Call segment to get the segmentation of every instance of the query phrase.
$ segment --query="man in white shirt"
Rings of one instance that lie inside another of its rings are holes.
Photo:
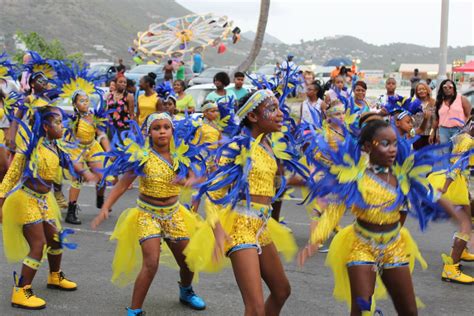
[[[282,62],[281,67],[282,72],[286,72],[289,67],[290,71],[294,71],[297,67],[295,63],[293,61],[294,55],[290,53],[287,57],[287,60]]]

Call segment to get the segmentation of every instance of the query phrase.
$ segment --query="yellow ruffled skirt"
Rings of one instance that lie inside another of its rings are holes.
[[[44,222],[48,222],[55,226],[59,232],[61,230],[60,215],[60,210],[52,192],[45,194],[41,194],[33,191],[25,187],[21,187],[6,198],[3,207],[3,234],[4,252],[8,262],[20,262],[26,257],[30,250],[29,246],[23,232],[23,226],[28,225]]]
[[[359,260],[363,261],[367,260],[372,261],[371,258],[366,258],[367,249],[364,249],[366,244],[360,238],[359,230],[357,223],[344,227],[334,238],[330,246],[326,262],[326,265],[332,269],[335,283],[333,294],[336,299],[347,303],[349,310],[351,307],[351,294],[348,270],[348,265],[355,260]],[[414,271],[415,259],[419,261],[424,270],[427,265],[420,252],[416,243],[409,232],[405,227],[395,231],[384,234],[369,232],[371,242],[380,241],[382,246],[386,243],[386,248],[383,255],[381,264],[386,263],[392,264],[392,267],[396,267],[398,263],[402,263],[406,260],[409,264],[410,272]],[[377,279],[374,296],[375,300],[386,297],[386,290],[378,274]],[[397,247],[390,247],[389,241],[397,244]],[[372,253],[377,253],[376,248],[372,245]]]
[[[212,226],[218,221],[231,240],[226,242],[224,246],[227,255],[239,249],[248,248],[255,248],[260,249],[272,243],[274,243],[278,251],[282,253],[285,259],[288,261],[292,260],[297,251],[297,246],[290,230],[270,217],[269,210],[269,206],[255,203],[251,203],[251,208],[249,209],[242,205],[238,205],[234,210],[229,207],[223,208],[214,204],[206,199],[205,204],[208,220],[200,225],[201,226],[191,238],[189,243],[184,252],[187,264],[191,271],[198,272],[206,272],[210,273],[219,271],[230,264],[228,257],[223,258],[218,262],[213,260],[213,252],[215,245],[215,239]]]
[[[465,175],[457,172],[453,181],[448,188],[448,190],[441,197],[449,200],[452,204],[457,205],[470,205],[468,186],[468,180]],[[428,176],[429,182],[435,190],[442,189],[444,186],[447,179],[446,171],[442,171],[440,172],[433,173]]]
[[[117,244],[112,266],[112,282],[116,285],[122,287],[134,281],[142,265],[142,253],[140,244],[146,240],[152,238],[159,238],[168,239],[172,242],[182,240],[186,240],[195,233],[200,221],[199,216],[178,203],[168,207],[157,207],[137,200],[137,207],[131,208],[124,211],[119,218],[116,225],[110,240],[117,240]],[[163,243],[162,251],[160,255],[160,263],[164,263],[175,268],[177,267],[171,252],[167,246]]]

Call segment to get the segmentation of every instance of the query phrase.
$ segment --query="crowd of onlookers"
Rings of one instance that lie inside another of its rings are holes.
[[[402,133],[408,137],[420,136],[414,147],[418,148],[430,143],[445,143],[460,129],[470,116],[471,106],[468,100],[456,91],[455,83],[448,79],[441,82],[434,97],[433,92],[436,88],[434,81],[421,79],[418,69],[414,70],[413,76],[410,80],[411,86],[410,94],[400,96],[397,92],[397,82],[395,78],[387,78],[385,84],[385,92],[373,100],[367,98],[367,84],[359,79],[355,68],[335,67],[327,83],[315,79],[315,74],[311,71],[299,71],[293,60],[293,56],[289,55],[285,61],[275,66],[275,76],[280,76],[287,70],[298,71],[301,84],[293,91],[293,96],[303,100],[297,114],[298,120],[316,124],[322,123],[313,121],[318,117],[324,121],[326,108],[341,97],[348,99],[352,98],[356,110],[360,112],[376,112],[392,118]],[[124,77],[125,66],[119,61],[117,77],[111,82],[107,102],[108,109],[115,109],[111,114],[112,124],[119,130],[127,128],[126,121],[132,119],[142,124],[147,115],[154,112],[167,112],[173,116],[196,112],[196,102],[191,94],[186,93],[186,85],[181,70],[185,64],[180,62],[177,70],[171,60],[163,66],[165,84],[171,89],[164,94],[157,93],[155,84],[156,74],[150,73],[141,78],[138,84]],[[240,100],[249,92],[244,86],[245,74],[238,71],[232,75],[234,85],[230,86],[231,78],[227,72],[219,72],[213,78],[215,89],[206,96],[205,100],[217,101]],[[404,97],[418,100],[421,105],[418,111],[398,119],[396,115],[385,108],[391,99],[403,100]],[[319,115],[315,118],[310,109],[316,110]]]

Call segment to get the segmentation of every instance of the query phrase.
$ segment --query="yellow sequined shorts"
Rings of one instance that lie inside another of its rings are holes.
[[[71,159],[74,161],[82,161],[87,163],[100,162],[104,160],[103,156],[93,156],[96,154],[104,152],[102,146],[94,139],[91,144],[85,145],[79,144],[77,148],[70,149]]]
[[[49,192],[45,194],[38,193],[24,186],[23,186],[7,197],[4,207],[6,212],[15,212],[15,216],[17,224],[26,225],[34,224],[46,221],[49,222],[55,222],[57,218],[57,215],[55,211],[56,202],[53,195]]]
[[[348,258],[347,266],[366,265],[376,265],[384,269],[403,266],[408,266],[409,260],[407,255],[405,252],[405,245],[400,235],[400,225],[393,230],[388,232],[372,232],[362,227],[357,222],[352,226],[356,236],[356,237],[352,246],[352,250]]]
[[[3,249],[8,262],[21,262],[27,255],[30,248],[24,234],[23,230],[25,226],[46,222],[56,227],[57,231],[61,231],[60,214],[59,208],[52,192],[45,194],[41,194],[23,186],[23,187],[15,191],[7,197],[3,206]]]
[[[237,213],[237,214],[233,222],[232,228],[228,234],[232,241],[225,244],[225,252],[227,256],[238,250],[252,248],[259,249],[272,243],[272,240],[268,231],[266,223],[271,216],[271,206],[255,203],[251,203],[249,208],[245,205],[246,201],[242,201],[243,205],[238,205],[232,210]]]
[[[141,243],[150,238],[163,238],[173,240],[185,240],[189,239],[189,232],[184,217],[187,215],[183,212],[190,212],[178,202],[171,206],[161,207],[151,205],[138,199],[137,202],[137,207],[139,211],[137,218],[138,229],[137,232],[140,243]]]

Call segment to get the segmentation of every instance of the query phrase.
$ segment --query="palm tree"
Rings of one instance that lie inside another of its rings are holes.
[[[250,52],[246,59],[236,68],[236,71],[245,71],[249,69],[256,59],[260,52],[263,42],[268,19],[270,4],[270,0],[261,0],[260,7],[260,12],[258,24],[256,33],[254,41]]]

